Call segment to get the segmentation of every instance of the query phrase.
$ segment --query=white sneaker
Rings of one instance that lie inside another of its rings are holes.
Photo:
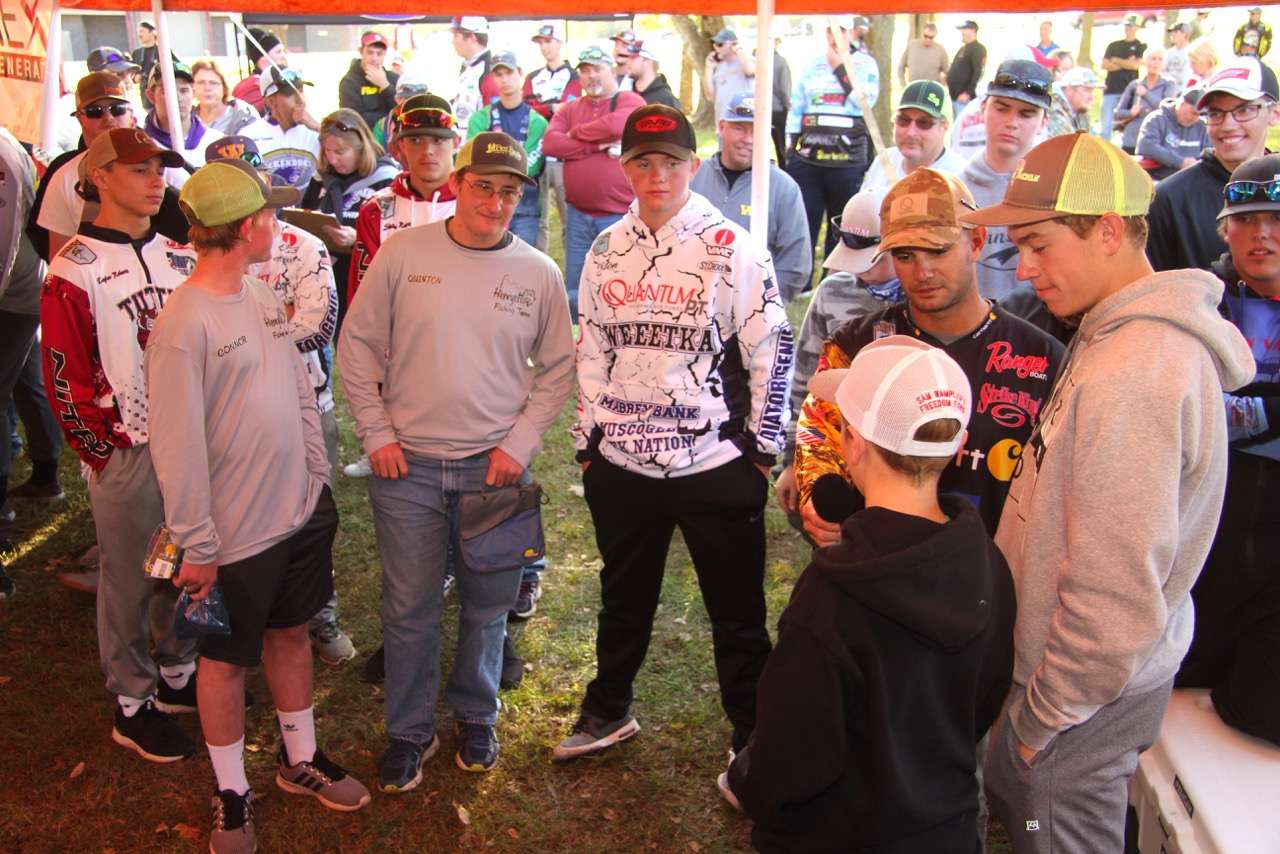
[[[359,460],[343,467],[343,475],[354,478],[363,478],[371,476],[373,473],[368,455],[363,455]]]

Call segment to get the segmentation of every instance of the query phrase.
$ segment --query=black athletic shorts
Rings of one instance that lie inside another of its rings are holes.
[[[228,611],[232,632],[228,634],[202,636],[198,642],[198,653],[204,657],[246,667],[254,667],[261,663],[263,640],[266,629],[289,628],[304,624],[326,604],[333,592],[332,548],[338,524],[338,512],[329,488],[325,486],[313,513],[304,526],[285,540],[255,555],[218,568],[217,582]]]

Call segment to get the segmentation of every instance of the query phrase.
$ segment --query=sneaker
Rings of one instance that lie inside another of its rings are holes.
[[[500,689],[507,690],[517,687],[523,679],[525,661],[517,654],[512,637],[508,634],[504,636],[502,665],[500,677]]]
[[[338,765],[327,758],[323,752],[317,748],[311,760],[289,765],[285,749],[282,744],[278,758],[279,768],[276,779],[278,787],[289,793],[313,796],[328,808],[339,811],[350,812],[360,809],[370,801],[371,796],[367,788]]]
[[[525,579],[521,581],[515,607],[510,611],[509,618],[519,620],[525,620],[536,614],[536,603],[542,594],[539,578]]]
[[[343,475],[354,478],[365,478],[371,476],[373,473],[368,455],[363,455],[355,462],[347,465],[343,467]]]
[[[339,627],[336,622],[329,622],[316,627],[311,633],[311,642],[319,657],[324,663],[331,665],[338,665],[354,658],[357,652],[351,640]]]
[[[367,659],[364,670],[364,679],[367,683],[376,684],[381,684],[385,679],[385,646],[380,645],[378,649]]]
[[[213,826],[210,837],[209,850],[215,854],[249,854],[256,850],[256,842],[253,818],[253,794],[251,789],[242,796],[231,790],[224,790],[215,793],[212,803],[214,813]]]
[[[135,751],[146,760],[158,763],[171,763],[193,756],[196,751],[194,743],[171,716],[159,711],[150,698],[129,718],[117,704],[112,739],[115,743]]]
[[[727,772],[721,772],[717,778],[717,786],[721,795],[736,811],[741,812],[743,811],[740,803],[730,787],[728,780]]]
[[[8,495],[13,498],[25,499],[48,502],[60,501],[65,499],[65,493],[57,481],[46,484],[37,484],[31,479],[9,491]]]
[[[499,753],[499,744],[491,725],[457,722],[455,731],[458,749],[455,759],[458,767],[463,770],[480,773],[489,771],[495,766]]]
[[[0,600],[11,598],[15,595],[16,589],[15,585],[11,578],[8,574],[4,565],[0,563]]]
[[[640,730],[640,726],[633,716],[628,715],[618,720],[610,722],[584,712],[575,724],[571,735],[553,749],[553,760],[564,761],[601,752],[617,743],[631,738]]]
[[[448,599],[455,589],[456,587],[456,575],[449,573],[444,576],[442,587],[442,599]]]
[[[379,781],[383,792],[394,794],[406,792],[416,787],[422,781],[422,765],[439,750],[440,742],[438,735],[433,735],[432,740],[425,747],[403,739],[393,739],[379,761]]]
[[[198,673],[192,672],[182,689],[173,689],[162,675],[158,680],[156,693],[153,701],[156,708],[165,714],[192,713],[197,711],[197,679]]]
[[[58,572],[57,577],[58,582],[63,586],[71,590],[84,593],[96,594],[99,577],[99,572],[95,569],[90,571],[74,572]]]

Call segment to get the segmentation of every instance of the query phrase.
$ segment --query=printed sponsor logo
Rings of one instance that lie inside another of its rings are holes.
[[[662,133],[671,131],[676,129],[677,125],[677,121],[671,117],[658,115],[654,115],[641,119],[635,123],[634,128],[637,132],[644,133]]]
[[[79,240],[74,240],[58,254],[79,265],[87,265],[93,263],[97,258],[95,253]]]
[[[592,254],[597,255],[603,255],[609,250],[610,235],[607,233],[601,233],[595,240],[591,249]]]
[[[735,251],[729,247],[717,245],[706,245],[705,248],[707,254],[712,256],[726,258],[731,258]]]
[[[700,270],[711,272],[731,273],[732,269],[729,265],[710,261],[703,261],[698,264]]]
[[[601,331],[611,348],[630,347],[693,354],[708,354],[716,352],[710,327],[705,328],[674,324],[651,322],[625,322],[601,325]]]
[[[1049,366],[1048,356],[1034,355],[1014,355],[1011,343],[1006,341],[997,341],[987,346],[989,356],[984,371],[989,374],[1013,371],[1017,377],[1046,380]]]
[[[72,396],[70,383],[64,376],[64,370],[68,361],[65,353],[57,349],[49,348],[47,352],[52,366],[53,394],[58,420],[64,425],[70,444],[82,453],[105,461],[112,453],[112,445],[108,440],[99,438],[85,423]]]
[[[993,420],[1004,426],[1012,428],[1020,427],[1034,420],[1041,406],[1042,399],[1033,397],[1025,391],[1014,391],[1005,386],[997,386],[991,383],[984,383],[981,388],[976,412],[980,415],[989,411]]]
[[[787,410],[794,357],[794,341],[789,328],[784,326],[779,337],[769,380],[766,387],[765,398],[758,435],[764,441],[780,443],[786,424],[784,417]]]
[[[298,238],[296,234],[291,231],[282,231],[280,238],[282,244],[289,247],[295,247],[298,242]]]
[[[729,246],[735,241],[736,236],[732,229],[724,228],[716,231],[712,238],[717,245],[724,246]]]
[[[537,300],[536,291],[532,288],[518,289],[509,276],[504,275],[502,279],[493,291],[495,301],[493,305],[494,309],[503,313],[527,317],[531,316],[529,311],[535,304]]]
[[[140,349],[145,351],[158,312],[153,309],[148,309],[138,313],[136,320],[137,330],[136,335],[136,339]]]
[[[985,461],[986,468],[994,479],[1007,483],[1014,475],[1022,454],[1023,446],[1017,439],[1007,438],[998,441],[985,451],[979,448],[962,448],[956,453],[955,466],[962,469],[967,467],[970,471],[977,472]]]
[[[196,259],[187,255],[180,255],[166,251],[166,256],[169,266],[177,272],[185,276],[190,276],[194,271],[196,264]]]
[[[247,336],[241,335],[233,341],[220,347],[216,351],[216,356],[220,358],[225,356],[247,343]]]
[[[633,415],[656,420],[697,420],[701,418],[701,410],[700,406],[684,405],[673,405],[626,400],[607,394],[602,394],[596,404],[602,408],[619,415]]]
[[[190,248],[186,245],[171,239],[165,238],[162,243],[166,249],[175,250],[185,250]]]
[[[407,282],[413,284],[423,284],[436,285],[441,284],[442,280],[438,275],[427,273],[409,273],[406,278]]]
[[[875,323],[873,329],[873,340],[877,340],[895,335],[897,333],[895,324],[891,321],[882,320]]]
[[[608,305],[616,309],[628,304],[639,302],[676,306],[690,304],[698,295],[701,289],[696,287],[684,288],[668,284],[630,283],[617,277],[606,282],[600,289],[601,299]]]

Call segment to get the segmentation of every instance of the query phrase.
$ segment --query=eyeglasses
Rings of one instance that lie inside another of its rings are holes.
[[[927,116],[913,117],[903,114],[898,114],[895,118],[896,125],[900,128],[908,128],[913,124],[923,131],[929,131],[935,126],[936,120]]]
[[[455,117],[450,113],[440,108],[426,107],[416,107],[406,111],[400,111],[395,119],[401,130],[420,129],[452,129],[455,124]]]
[[[349,133],[358,133],[357,128],[349,125],[340,119],[331,116],[325,118],[321,124],[321,131],[333,129]]]
[[[80,111],[83,116],[90,119],[101,119],[108,111],[112,117],[121,118],[130,112],[130,105],[122,103],[114,103],[109,105],[92,105],[84,108]]]
[[[1268,202],[1280,202],[1280,178],[1268,182],[1246,181],[1236,181],[1228,183],[1224,189],[1224,197],[1229,204],[1238,204],[1253,201],[1261,194]]]
[[[1230,114],[1237,123],[1247,122],[1255,118],[1264,107],[1269,106],[1270,102],[1262,101],[1255,101],[1242,104],[1230,110],[1224,110],[1213,108],[1208,108],[1200,111],[1200,115],[1208,125],[1220,125],[1225,119],[1226,115]]]
[[[852,250],[865,250],[878,245],[881,240],[881,235],[865,236],[841,229],[841,217],[832,217],[829,224],[839,233],[841,241],[846,247]]]
[[[990,86],[999,89],[1010,89],[1020,91],[1039,96],[1047,96],[1050,90],[1051,82],[1023,79],[1008,73],[1001,73],[996,75]]]
[[[513,205],[518,203],[522,196],[523,188],[498,188],[486,181],[469,181],[465,180],[462,182],[466,184],[484,201],[490,201],[496,194],[504,205]]]

